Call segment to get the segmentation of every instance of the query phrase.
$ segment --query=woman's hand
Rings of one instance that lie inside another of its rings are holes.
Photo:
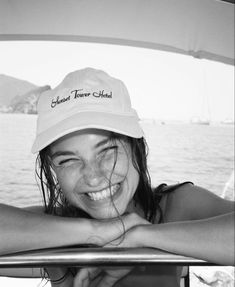
[[[180,254],[186,256],[201,259],[213,263],[225,265],[234,265],[234,213],[231,213],[199,220],[187,221],[172,222],[161,224],[141,225],[132,227],[123,237],[123,240],[117,239],[105,246],[112,247],[146,247],[155,248],[167,251],[171,253]],[[195,246],[195,239],[197,243]]]
[[[95,267],[91,268],[84,268],[80,269],[74,279],[73,287],[111,287],[121,279],[127,275],[133,268],[134,267],[114,267],[98,268]]]
[[[126,236],[126,232],[136,226],[150,224],[149,222],[138,215],[134,213],[130,213],[119,218],[110,219],[106,220],[92,220],[93,224],[93,229],[92,227],[93,232],[88,239],[88,243],[91,244],[95,244],[101,246],[107,245],[109,243],[114,241],[117,242],[122,241],[125,236]]]
[[[136,227],[140,225],[142,226],[150,223],[135,213],[130,213],[119,218],[104,220],[92,220],[92,233],[88,239],[87,243],[101,246],[120,247],[136,247],[134,240]],[[94,267],[90,268],[84,268],[80,269],[74,278],[72,274],[67,272],[67,268],[55,267],[46,269],[51,280],[52,286],[69,287],[86,287],[90,286],[105,287],[111,287],[118,281],[129,273],[132,269],[132,267],[112,267],[98,268]]]
[[[106,247],[137,247],[136,232],[138,226],[150,224],[149,222],[138,215],[134,213],[130,213],[132,214],[125,215],[120,218],[115,218],[117,219],[98,221],[94,223],[97,224],[97,229],[103,232],[101,237],[97,236],[94,236],[94,242],[99,245]],[[112,286],[128,274],[134,267],[108,267],[102,268],[92,267],[90,268],[84,268],[80,269],[74,279],[74,283],[73,287],[110,287]]]
[[[138,225],[131,228],[122,236],[106,244],[104,247],[116,248],[127,248],[146,247],[143,241],[143,237],[148,236],[145,232],[144,227],[147,225]]]
[[[73,284],[74,278],[72,274],[68,268],[64,267],[48,267],[50,268],[46,268],[45,271],[48,277],[52,287],[73,287]]]

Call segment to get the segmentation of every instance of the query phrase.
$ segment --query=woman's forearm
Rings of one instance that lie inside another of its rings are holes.
[[[5,254],[19,251],[60,246],[75,244],[80,244],[87,243],[88,238],[92,235],[92,225],[90,221],[85,219],[76,219],[66,218],[42,214],[38,214],[10,206],[0,204],[0,254]]]
[[[207,261],[224,265],[234,265],[234,213],[227,214],[202,220],[198,220],[187,222],[178,222],[155,225],[148,225],[140,227],[139,234],[143,234],[140,239],[145,247],[152,247],[187,256],[202,259]]]
[[[0,204],[0,255],[21,251],[44,248],[57,247],[68,245],[83,244],[93,244],[102,246],[119,237],[127,230],[134,226],[147,223],[148,222],[135,214],[130,214],[123,216],[121,220],[119,218],[107,220],[97,220],[81,218],[71,218],[48,215],[41,213],[40,214],[14,207]]]

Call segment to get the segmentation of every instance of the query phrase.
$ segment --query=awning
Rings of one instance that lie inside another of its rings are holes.
[[[191,55],[198,58],[203,58],[234,65],[234,5],[233,1],[199,0],[150,0],[146,1],[138,0],[49,0],[40,1],[36,0],[0,0],[0,40],[50,40],[106,43],[149,48]]]

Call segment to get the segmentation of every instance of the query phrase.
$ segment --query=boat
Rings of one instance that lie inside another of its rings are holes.
[[[202,125],[210,125],[210,120],[206,118],[199,118],[195,117],[191,119],[191,124]]]
[[[226,125],[234,125],[234,120],[230,118],[226,118],[225,120],[221,121],[221,124]]]

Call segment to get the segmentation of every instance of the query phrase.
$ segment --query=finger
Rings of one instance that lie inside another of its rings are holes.
[[[111,241],[104,245],[105,249],[106,247],[115,248],[113,247],[117,248],[134,247],[135,247],[133,243],[132,245],[131,237],[128,235],[130,235],[130,231],[127,232],[127,233],[114,240]]]
[[[88,287],[91,282],[101,271],[97,268],[93,267],[95,268],[84,268],[80,269],[80,270],[74,278],[74,280],[73,287]]]
[[[103,247],[107,248],[105,247],[109,248],[109,247],[111,248],[116,247],[123,248],[127,247],[125,245],[125,243],[123,243],[121,244],[122,239],[120,238],[117,239],[112,241],[108,243]]]
[[[104,221],[98,220],[94,220],[93,223],[95,233],[89,237],[89,243],[92,243],[101,246],[103,246],[108,243],[118,238],[122,238],[122,237],[125,233],[133,228],[133,227],[143,225],[150,224],[148,221],[142,218],[138,215],[134,213],[130,213],[132,214],[126,214],[119,218],[115,218],[107,220],[108,219],[102,220]]]
[[[96,286],[97,287],[108,287],[115,286],[113,285],[122,279],[122,278],[126,277],[128,273],[130,273],[133,268],[134,267],[126,267],[122,269],[110,267],[111,268],[107,267],[105,271],[106,272],[105,274]]]
[[[86,283],[85,285],[85,281],[87,277],[87,270],[84,268],[80,269],[79,271],[74,278],[73,287],[85,287]]]
[[[135,213],[131,213],[127,214],[122,217],[124,221],[125,227],[127,230],[137,225],[143,225],[150,224],[150,222],[149,222],[145,219],[141,217]]]
[[[119,229],[120,234],[108,242],[105,243],[117,243],[118,246],[123,240],[125,236],[126,232],[127,232],[138,226],[149,225],[150,223],[146,220],[135,213],[132,213],[122,216],[121,221],[119,218],[115,223],[116,225]]]
[[[95,286],[98,287],[110,287],[114,286],[115,283],[119,280],[120,280],[120,278],[116,278],[111,276],[107,274],[108,275],[104,275],[104,277],[99,281],[98,285]]]

